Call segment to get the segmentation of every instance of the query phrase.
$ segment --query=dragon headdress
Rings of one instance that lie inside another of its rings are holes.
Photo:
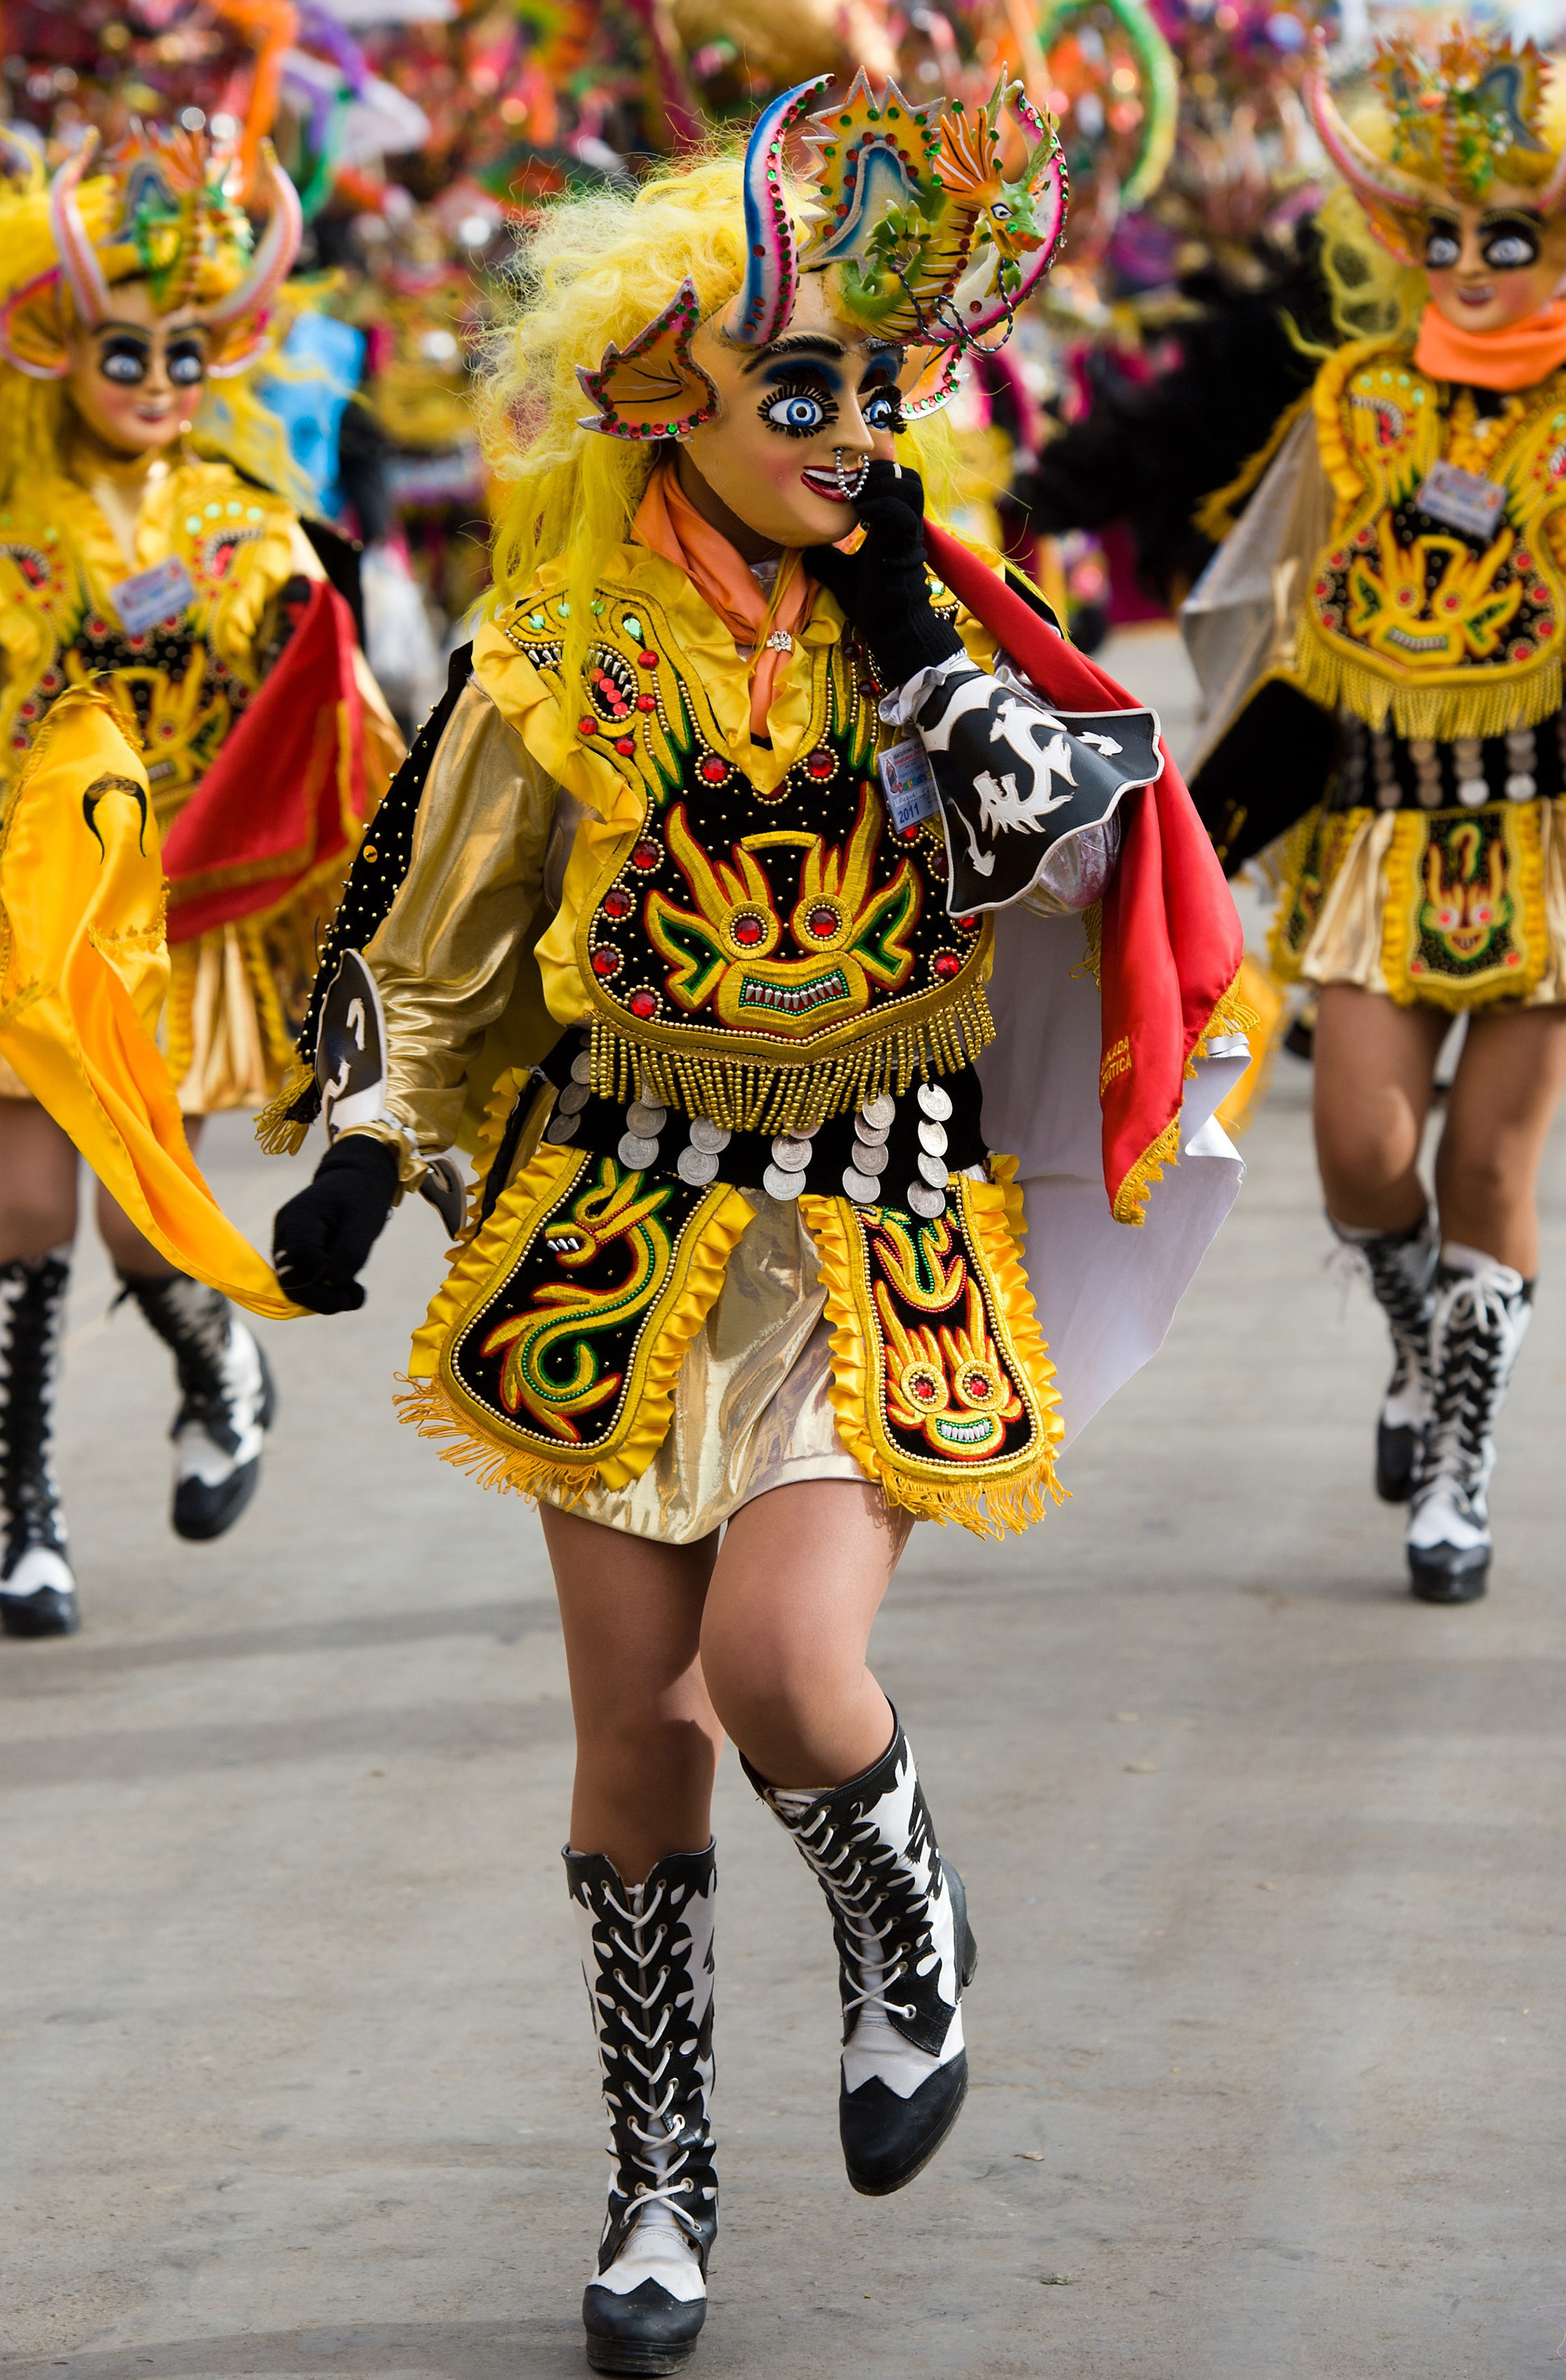
[[[31,379],[60,380],[69,369],[65,336],[72,322],[92,326],[109,316],[113,285],[129,279],[145,280],[159,313],[194,308],[212,335],[209,373],[221,379],[245,370],[261,344],[273,298],[297,254],[302,225],[297,197],[268,144],[262,143],[261,182],[268,216],[257,240],[234,191],[240,174],[237,148],[214,145],[203,132],[140,127],[87,178],[97,141],[91,134],[46,183],[42,164],[6,152],[20,200],[43,204],[47,265],[28,274],[0,306],[0,358]]]
[[[1538,212],[1547,218],[1566,207],[1566,147],[1546,128],[1550,62],[1529,39],[1519,45],[1458,26],[1442,42],[1433,62],[1421,55],[1406,35],[1380,43],[1372,69],[1378,102],[1357,129],[1336,106],[1319,55],[1304,89],[1323,146],[1365,208],[1380,239],[1403,263],[1416,262],[1421,252],[1414,232],[1426,210],[1444,197],[1483,205],[1496,182],[1529,188]]]
[[[891,81],[878,93],[861,69],[842,104],[812,116],[808,106],[831,79],[822,75],[780,96],[760,116],[748,141],[743,176],[747,271],[723,322],[723,336],[736,347],[762,347],[780,335],[791,317],[801,273],[829,273],[841,312],[884,338],[905,346],[928,366],[908,412],[928,410],[952,392],[951,366],[965,346],[1011,323],[1016,308],[1043,276],[1062,244],[1069,192],[1064,163],[1053,125],[1004,77],[984,108],[909,103]],[[716,392],[689,350],[700,317],[695,289],[688,282],[628,347],[609,346],[597,368],[578,374],[595,410],[582,426],[632,440],[685,435],[710,414]],[[783,142],[796,131],[810,157],[803,171],[804,206],[791,206]],[[1026,145],[1015,179],[1007,179],[1001,158],[1007,112]]]

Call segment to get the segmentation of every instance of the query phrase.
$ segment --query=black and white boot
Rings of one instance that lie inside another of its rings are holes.
[[[274,1418],[275,1392],[270,1370],[259,1342],[221,1293],[182,1274],[148,1279],[121,1274],[122,1294],[137,1304],[151,1327],[174,1354],[181,1401],[170,1434],[176,1449],[172,1527],[183,1539],[215,1539],[234,1524],[252,1498],[259,1481],[263,1436]]]
[[[1406,1503],[1412,1496],[1420,1444],[1430,1414],[1429,1330],[1439,1251],[1434,1215],[1428,1208],[1417,1223],[1400,1232],[1378,1233],[1340,1224],[1329,1215],[1331,1230],[1354,1257],[1388,1321],[1393,1344],[1394,1367],[1378,1419],[1375,1481],[1378,1496],[1390,1503]]]
[[[1432,1403],[1405,1536],[1413,1594],[1426,1601],[1448,1604],[1475,1601],[1486,1594],[1491,1549],[1487,1492],[1495,1459],[1494,1427],[1531,1314],[1534,1285],[1514,1269],[1479,1251],[1448,1242],[1441,1250],[1430,1329]]]
[[[893,1713],[894,1733],[886,1754],[860,1778],[826,1791],[777,1790],[743,1763],[752,1785],[793,1837],[828,1898],[839,1959],[844,2030],[839,2106],[841,2140],[849,2181],[863,2195],[888,2195],[912,2180],[939,2150],[956,2120],[969,2084],[960,1998],[978,1962],[960,1876],[941,1855],[908,1741]]]
[[[699,1854],[671,1854],[657,1863],[643,1884],[627,1888],[606,1857],[564,1852],[609,2118],[612,2172],[597,2269],[583,2296],[587,2361],[596,2372],[645,2374],[674,2374],[688,2361],[706,2316],[706,2266],[717,2228],[718,2188],[710,2119],[715,1856],[711,1846]]]
[[[50,1462],[53,1395],[69,1267],[67,1256],[55,1253],[34,1262],[17,1260],[0,1267],[0,1524],[5,1534],[0,1554],[0,1626],[8,1636],[33,1638],[74,1633],[79,1623],[74,1579],[67,1556],[67,1532]]]

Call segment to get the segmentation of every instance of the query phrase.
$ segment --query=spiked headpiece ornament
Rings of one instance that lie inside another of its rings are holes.
[[[1530,39],[1519,46],[1455,27],[1431,63],[1403,36],[1380,43],[1372,70],[1386,124],[1388,154],[1382,155],[1348,123],[1333,101],[1320,51],[1303,89],[1317,131],[1329,156],[1365,207],[1380,239],[1402,261],[1413,263],[1420,252],[1414,230],[1426,210],[1443,196],[1481,204],[1496,181],[1524,186],[1536,193],[1534,202],[1547,218],[1566,205],[1566,150],[1557,152],[1540,132],[1550,63]]]
[[[1062,244],[1069,193],[1064,163],[1052,124],[1004,77],[983,109],[910,103],[892,82],[878,95],[861,69],[842,105],[810,117],[808,105],[831,79],[822,75],[782,95],[761,115],[749,140],[743,171],[747,264],[745,282],[722,322],[723,336],[738,348],[765,346],[787,327],[803,272],[830,272],[841,311],[881,337],[924,353],[928,366],[954,365],[964,347],[1013,322],[1015,308],[1043,277]],[[577,374],[595,409],[582,426],[632,440],[683,436],[711,415],[717,392],[690,353],[700,309],[689,281],[624,352],[612,344],[596,369]],[[783,143],[797,129],[810,153],[803,237],[797,233],[785,189]],[[1027,141],[1016,179],[1006,180],[1000,158],[1006,112]],[[928,411],[952,393],[953,372],[927,370],[939,385],[904,408]]]
[[[213,334],[210,374],[227,378],[248,368],[261,346],[273,298],[297,254],[302,229],[299,201],[267,142],[261,147],[261,187],[269,212],[254,247],[247,216],[231,193],[238,152],[188,131],[139,127],[104,162],[103,178],[112,186],[112,215],[106,235],[91,237],[82,214],[83,182],[97,143],[91,133],[55,173],[47,187],[49,230],[56,262],[13,293],[0,310],[0,357],[30,378],[61,379],[70,368],[63,336],[69,323],[58,301],[67,294],[76,322],[93,327],[112,314],[112,285],[132,278],[145,279],[160,313],[192,308]]]

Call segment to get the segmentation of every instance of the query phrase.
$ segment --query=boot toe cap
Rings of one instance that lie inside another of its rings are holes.
[[[649,2278],[624,2295],[590,2282],[585,2292],[582,2310],[588,2363],[592,2370],[618,2374],[662,2374],[678,2371],[692,2354],[708,2309],[705,2297],[682,2301]]]
[[[260,1457],[236,1467],[227,1478],[214,1484],[195,1475],[179,1480],[173,1500],[172,1523],[176,1535],[189,1541],[209,1541],[222,1536],[236,1523],[253,1497],[259,1481],[261,1465]]]
[[[847,2176],[855,2191],[865,2195],[889,2195],[912,2181],[941,2148],[956,2121],[968,2089],[967,2058],[965,2050],[929,2077],[908,2098],[901,2098],[877,2076],[840,2097],[840,2133]]]

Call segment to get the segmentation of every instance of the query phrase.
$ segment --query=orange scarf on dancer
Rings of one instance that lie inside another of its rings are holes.
[[[699,515],[679,486],[673,461],[663,461],[655,469],[633,523],[632,537],[675,565],[689,580],[734,637],[737,648],[756,653],[751,678],[751,735],[764,737],[779,666],[791,654],[763,640],[774,631],[793,636],[807,618],[817,589],[796,555],[784,552],[778,570],[783,588],[772,601],[731,542]]]
[[[1558,299],[1507,331],[1470,333],[1449,322],[1431,302],[1425,310],[1414,352],[1415,367],[1434,379],[1510,394],[1537,385],[1566,360],[1566,299]]]

